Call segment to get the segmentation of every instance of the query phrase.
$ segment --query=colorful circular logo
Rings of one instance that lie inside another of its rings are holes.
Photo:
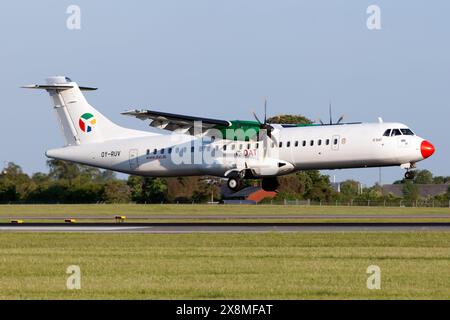
[[[96,123],[96,120],[93,114],[89,113],[85,113],[80,117],[79,122],[79,126],[82,131],[88,133],[92,131],[93,127]]]

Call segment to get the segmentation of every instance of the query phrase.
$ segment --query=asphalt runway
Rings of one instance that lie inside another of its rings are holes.
[[[77,232],[100,233],[152,233],[156,234],[191,233],[246,233],[269,232],[390,232],[413,231],[450,231],[450,222],[426,222],[414,223],[388,222],[384,223],[380,222],[370,223],[359,222],[351,223],[341,223],[337,222],[335,223],[77,223],[73,224],[51,223],[4,224],[0,224],[0,232]]]

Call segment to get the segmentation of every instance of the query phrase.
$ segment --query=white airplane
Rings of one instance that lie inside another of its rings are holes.
[[[288,174],[298,170],[355,168],[397,166],[406,169],[405,178],[412,179],[416,163],[431,156],[436,150],[431,143],[416,135],[404,124],[383,122],[380,117],[378,123],[348,123],[300,125],[284,124],[273,124],[258,121],[228,121],[145,110],[132,110],[122,113],[143,120],[151,120],[150,126],[158,129],[151,132],[129,129],[116,125],[86,102],[81,91],[95,90],[97,88],[82,87],[65,76],[48,77],[46,85],[28,85],[23,88],[44,89],[50,94],[65,140],[65,147],[46,151],[46,157],[64,160],[135,175],[158,177],[196,176],[207,175],[227,178],[229,189],[238,190],[244,178],[262,179],[262,188],[271,192],[278,187],[277,176]]]

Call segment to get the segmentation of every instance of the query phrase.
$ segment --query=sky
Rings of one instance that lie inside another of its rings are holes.
[[[92,105],[116,123],[124,126],[147,130],[147,123],[119,113],[127,109],[142,108],[230,120],[237,119],[252,119],[251,111],[263,112],[264,99],[268,98],[268,114],[302,114],[313,120],[328,118],[328,103],[332,102],[335,118],[345,114],[345,121],[375,122],[378,117],[407,124],[419,135],[431,141],[436,147],[435,155],[417,165],[421,169],[429,169],[436,175],[449,175],[450,63],[450,1],[333,0],[295,1],[238,0],[216,1],[199,0],[181,1],[63,1],[59,0],[23,1],[17,0],[2,3],[0,13],[0,32],[2,43],[0,49],[0,91],[1,95],[0,162],[16,162],[28,173],[47,171],[45,150],[62,146],[64,141],[57,124],[48,95],[44,92],[19,89],[21,85],[44,82],[46,76],[65,75],[82,85],[99,87],[99,91],[86,93],[86,97]],[[369,185],[379,180],[379,169],[374,168],[323,171],[337,180],[356,179]],[[380,9],[381,30],[370,30],[367,26],[369,5],[377,5]],[[67,7],[77,5],[81,10],[80,29],[69,29]],[[382,183],[389,183],[404,176],[402,168],[382,168]]]

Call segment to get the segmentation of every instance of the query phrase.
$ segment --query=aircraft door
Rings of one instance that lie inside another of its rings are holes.
[[[340,138],[340,136],[338,135],[334,135],[332,138],[331,144],[332,148],[332,150],[336,151],[339,150]]]
[[[129,162],[130,168],[131,170],[135,170],[139,165],[138,156],[138,150],[136,149],[130,149],[129,154]]]

